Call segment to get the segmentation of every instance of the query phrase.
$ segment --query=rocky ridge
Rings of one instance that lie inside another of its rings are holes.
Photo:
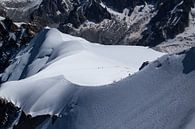
[[[29,10],[33,10],[22,13],[28,13],[30,17],[26,17],[25,15],[21,15],[28,21],[40,27],[40,28],[44,26],[58,27],[60,31],[74,35],[83,37],[90,41],[94,42],[98,42],[104,44],[122,44],[135,45],[148,46],[153,47],[168,39],[173,38],[178,34],[183,32],[185,28],[189,26],[189,15],[193,6],[194,8],[194,0],[176,0],[172,1],[164,0],[157,0],[159,1],[149,0],[144,1],[142,0],[126,0],[124,1],[116,0],[53,0],[41,0],[33,4],[34,6]],[[17,17],[10,16],[9,9],[7,9],[7,15],[14,19],[14,20],[18,20]],[[6,8],[5,9],[1,9],[6,12]],[[20,2],[20,4],[26,4],[24,3]],[[30,1],[33,3],[33,0]],[[115,39],[111,38],[115,37]]]

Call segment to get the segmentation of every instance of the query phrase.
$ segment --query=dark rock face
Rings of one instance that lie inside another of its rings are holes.
[[[38,9],[34,10],[32,14],[31,13],[31,17],[30,21],[35,24],[38,24],[40,27],[45,26],[51,24],[60,23],[66,21],[70,12],[73,8],[73,6],[69,0],[66,0],[66,3],[63,2],[63,0],[43,0]]]
[[[140,70],[141,70],[149,64],[149,61],[147,61],[143,63],[139,69]]]
[[[194,0],[134,0],[43,0],[41,4],[32,11],[31,12],[29,21],[40,28],[47,25],[58,28],[63,32],[86,38],[88,40],[105,44],[122,44],[148,46],[153,47],[168,39],[173,38],[178,34],[184,31],[185,27],[187,27],[189,22],[189,15],[191,8],[194,4]],[[114,13],[107,8],[109,8],[119,14],[121,18],[123,14],[124,9],[128,9],[127,15],[132,18],[130,21],[126,21],[126,17],[118,20]],[[134,16],[131,16],[135,10],[137,6],[141,6],[137,13],[144,13],[138,17],[142,20],[138,20],[135,24],[132,20]],[[143,15],[145,15],[143,8],[148,5],[153,5],[151,6],[155,9],[151,9],[148,13],[155,14],[147,18]],[[80,27],[85,24],[86,21],[91,21],[95,23],[95,27],[87,24],[85,29],[81,31]],[[141,33],[139,38],[128,38],[136,33]],[[124,29],[125,24],[131,24],[131,26]],[[113,40],[112,38],[117,36],[119,34],[119,38]],[[110,23],[113,23],[115,27],[110,27]],[[107,19],[111,20],[106,23],[103,21]],[[144,28],[140,31],[136,32],[139,28]],[[123,32],[121,32],[120,28],[124,28]],[[103,7],[102,3],[105,5]],[[98,26],[101,28],[96,28]],[[114,29],[117,27],[119,29]]]
[[[150,22],[147,26],[148,29],[142,33],[143,37],[138,43],[138,45],[150,46],[152,47],[157,45],[163,41],[167,40],[165,39],[173,38],[178,34],[184,31],[185,27],[187,27],[189,22],[189,15],[191,8],[194,4],[194,0],[171,0],[173,1],[165,0],[159,0],[157,3],[156,10],[158,10],[158,13],[152,18]]]
[[[22,112],[18,122],[17,125],[15,125],[13,129],[35,129],[37,127],[46,120],[50,117],[52,116],[46,115],[45,115],[33,117],[29,115],[27,115],[23,112]]]
[[[185,57],[182,62],[183,64],[184,70],[183,68],[183,73],[188,74],[194,70],[195,70],[195,47],[192,48],[187,52]]]
[[[126,8],[130,9],[130,11],[133,11],[134,7],[138,5],[143,5],[146,3],[144,2],[150,3],[153,1],[151,0],[102,0],[102,2],[106,4],[108,7],[112,8],[117,11],[122,12],[124,12],[122,11]]]
[[[91,24],[91,26],[88,24],[83,24],[83,28],[78,31],[77,32],[77,28],[75,28],[66,24],[62,24],[58,29],[63,32],[66,33],[73,35],[82,37],[88,40],[88,41],[101,43],[103,44],[110,45],[119,44],[119,43],[125,34],[128,30],[127,25],[125,22],[121,22],[116,20],[105,20],[98,24]],[[90,28],[88,27],[89,25],[90,27]]]
[[[108,7],[115,9],[114,10],[122,12],[124,8],[134,9],[133,8],[133,7],[136,3],[140,3],[140,0],[137,0],[137,2],[134,0],[121,0],[123,1],[117,0],[102,0],[104,4],[105,3]]]
[[[19,27],[18,26],[14,24],[12,20],[8,18],[3,19],[5,20],[0,21],[0,73],[4,71],[6,67],[10,64],[12,57],[13,57],[17,54],[18,50],[19,50],[24,46],[32,39],[35,34],[36,31],[38,31],[37,29],[29,24],[24,24]]]
[[[71,17],[68,22],[63,23],[58,28],[63,32],[83,37],[90,41],[95,42],[99,42],[105,44],[128,44],[132,45],[148,46],[153,47],[168,39],[173,38],[178,34],[184,31],[189,24],[189,14],[194,4],[194,0],[175,0],[171,1],[167,0],[157,0],[159,1],[149,0],[145,1],[141,0],[136,1],[132,0],[119,1],[117,0],[102,0],[103,3],[108,7],[118,12],[122,12],[125,8],[129,9],[128,14],[130,17],[136,6],[144,6],[137,12],[142,12],[145,5],[148,4],[153,5],[154,9],[150,13],[156,12],[156,14],[152,17],[148,23],[144,23],[145,17],[142,15],[143,18],[135,23],[132,24],[128,29],[127,25],[123,32],[119,30],[124,27],[124,19],[119,20],[114,17],[109,17],[110,12],[104,13],[95,12],[95,14],[104,14],[100,21],[96,19],[99,15],[95,17],[87,17],[81,13],[74,13],[79,11],[72,10]],[[107,15],[107,18],[111,20],[111,22],[103,23],[98,23],[95,27],[90,25],[83,30],[79,30],[79,31],[74,28],[75,27],[78,28],[83,22],[87,20],[100,22],[103,18],[104,20]],[[127,37],[129,37],[135,33],[135,31],[139,30],[144,24],[145,30],[140,32],[141,34],[139,39],[134,39],[134,38],[126,40]],[[99,11],[101,7],[98,2],[94,2],[99,9]],[[89,12],[94,13],[95,8],[92,8]],[[67,23],[72,23],[73,27],[67,26]],[[117,40],[112,41],[112,38],[118,36]],[[112,22],[114,27],[109,27]],[[109,30],[110,33],[105,33],[106,30]],[[117,25],[118,30],[114,29]],[[125,24],[131,24],[130,21]],[[115,24],[117,20],[119,24]],[[89,34],[91,36],[85,36]],[[104,11],[106,12],[106,7]]]
[[[6,16],[6,12],[4,10],[2,6],[0,6],[0,12],[1,16],[5,17]]]
[[[5,100],[1,98],[0,99],[0,117],[1,115],[0,120],[0,128],[2,129],[6,129],[10,127],[11,127],[15,120],[19,117],[20,111],[20,109],[14,106],[12,103]]]
[[[108,9],[101,7],[103,6],[100,6],[99,2],[91,0],[89,4],[88,2],[88,4],[83,6],[84,14],[84,15],[86,18],[86,20],[88,20],[96,22],[100,22],[105,19],[111,19],[111,15],[110,14],[107,10]]]
[[[34,129],[40,124],[50,117],[52,117],[48,115],[44,115],[40,116],[32,117],[29,115],[27,115],[12,103],[7,101],[7,100],[0,98],[0,128],[2,129],[6,129],[12,127],[14,129]]]
[[[45,25],[57,23],[64,23],[62,24],[72,23],[74,27],[79,27],[84,21],[88,20],[96,22],[99,22],[106,18],[110,19],[111,17],[107,10],[101,6],[100,7],[99,1],[93,0],[89,0],[84,1],[76,0],[72,1],[66,0],[66,2],[65,2],[62,0],[43,0],[39,8],[32,13],[31,17],[31,21],[33,22],[37,22],[42,25]]]

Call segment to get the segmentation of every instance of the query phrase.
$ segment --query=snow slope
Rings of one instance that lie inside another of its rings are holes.
[[[185,54],[165,56],[152,63],[144,69],[133,76],[125,79],[117,83],[105,86],[105,87],[95,87],[80,88],[79,91],[75,90],[73,97],[61,115],[61,117],[52,125],[50,120],[49,120],[42,124],[39,129],[43,128],[54,129],[61,129],[65,128],[70,129],[132,129],[179,129],[177,128],[186,129],[193,129],[194,121],[193,115],[195,112],[194,108],[195,106],[195,89],[194,85],[195,81],[195,70],[187,74],[182,73],[185,68],[182,63],[187,63],[186,58],[191,54],[194,56],[195,52],[194,48],[191,53]],[[193,57],[188,59],[192,62]],[[68,120],[68,123],[63,123]]]
[[[31,80],[37,80],[59,76],[63,75],[65,79],[73,83],[80,85],[91,86],[95,86],[109,84],[120,80],[138,71],[143,62],[148,61],[152,61],[165,54],[144,47],[130,46],[106,46],[97,44],[93,44],[83,39],[64,34],[55,29],[50,30],[45,30],[36,37],[28,47],[19,54],[13,64],[8,67],[2,78],[3,81],[9,80],[16,80],[20,79],[25,78],[26,81]]]
[[[176,55],[168,55],[161,58],[150,64],[141,71],[125,79],[115,83],[101,87],[81,87],[65,80],[63,76],[58,76],[44,79],[25,81],[26,80],[8,82],[2,85],[0,92],[0,96],[5,98],[11,101],[18,106],[22,107],[25,112],[34,116],[46,114],[55,114],[60,115],[53,124],[52,119],[48,119],[36,128],[39,129],[86,129],[150,129],[176,129],[180,128],[185,129],[193,129],[194,121],[193,115],[195,112],[194,108],[195,106],[195,89],[194,85],[195,81],[195,71],[193,70],[185,74],[184,72],[186,68],[184,64],[194,59],[195,49],[192,49],[191,53]]]
[[[50,29],[42,32],[33,40],[27,48],[20,52],[15,62],[7,70],[2,76],[7,76],[11,80],[18,76],[14,81],[9,81],[3,84],[0,89],[0,96],[12,102],[23,110],[27,114],[31,114],[33,117],[48,114],[58,116],[56,120],[48,119],[36,128],[38,129],[128,129],[191,129],[194,123],[195,103],[195,64],[194,60],[195,54],[195,48],[179,54],[166,55],[151,63],[140,71],[136,72],[137,70],[139,62],[156,58],[162,54],[149,49],[140,47],[110,46],[105,46],[97,44],[92,44],[82,39],[63,34],[54,29]],[[114,83],[109,82],[110,80],[115,81],[117,72],[117,76],[124,79]],[[135,72],[132,76],[125,77],[123,73],[124,71],[131,73]],[[106,84],[104,86],[94,87],[94,85]],[[77,75],[72,69],[76,67]],[[117,68],[113,68],[113,65],[117,65]],[[22,77],[18,74],[22,71]],[[23,77],[25,79],[16,80]],[[126,68],[129,70],[125,71]]]

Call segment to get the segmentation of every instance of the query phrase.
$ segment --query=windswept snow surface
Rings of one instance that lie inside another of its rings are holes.
[[[97,44],[93,44],[83,39],[64,34],[55,29],[50,30],[45,30],[34,39],[28,49],[21,52],[17,57],[16,62],[8,68],[3,76],[3,80],[16,80],[24,78],[26,79],[21,81],[27,81],[44,79],[62,75],[67,80],[71,82],[79,85],[92,86],[104,85],[116,82],[138,71],[143,62],[148,61],[152,61],[165,54],[144,47],[128,46],[106,46]]]
[[[60,116],[53,123],[51,119],[46,120],[36,129],[181,129],[192,129],[194,122],[195,104],[195,67],[194,62],[195,52],[195,48],[192,48],[191,51],[178,54],[166,55],[151,63],[140,71],[136,72],[142,61],[153,59],[164,54],[159,53],[147,48],[126,46],[105,46],[97,44],[92,44],[82,39],[63,34],[54,29],[45,30],[34,39],[27,48],[20,52],[15,62],[6,70],[8,71],[2,75],[12,79],[16,76],[20,76],[21,80],[9,81],[3,84],[0,89],[0,97],[5,98],[21,108],[24,112],[33,116],[43,115],[47,114]],[[126,74],[137,72],[131,76],[126,77]],[[114,83],[115,79],[125,78]],[[105,86],[96,86],[101,84]],[[185,74],[186,68],[188,72]]]
[[[5,98],[11,101],[18,106],[22,107],[25,112],[34,116],[46,114],[55,114],[59,115],[54,124],[50,118],[46,120],[36,129],[132,129],[187,129],[193,129],[194,123],[195,103],[195,71],[191,70],[188,74],[183,74],[185,60],[193,60],[195,56],[195,47],[189,54],[171,55],[164,56],[148,65],[141,71],[118,82],[100,87],[82,87],[65,80],[63,76],[59,76],[37,80],[25,80],[8,82],[2,85],[0,92],[0,96]]]

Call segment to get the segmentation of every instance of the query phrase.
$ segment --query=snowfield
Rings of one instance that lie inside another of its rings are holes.
[[[37,129],[192,129],[194,125],[195,103],[195,47],[182,53],[176,54],[165,55],[148,48],[127,46],[106,46],[97,44],[93,44],[83,39],[63,34],[55,29],[45,29],[33,39],[29,46],[21,51],[18,55],[13,64],[10,65],[2,75],[4,81],[9,80],[9,81],[1,85],[0,92],[0,96],[12,102],[23,110],[27,114],[34,116],[32,117],[49,114],[58,116],[54,123],[50,118],[45,120]],[[150,61],[151,63],[143,68],[141,71],[137,71],[144,61]]]
[[[46,29],[35,38],[27,49],[23,51],[19,54],[14,62],[6,71],[3,76],[3,81],[9,80],[16,80],[25,78],[25,81],[33,80],[37,80],[59,76],[63,76],[67,80],[73,83],[80,85],[89,86],[93,86],[104,85],[119,81],[134,73],[138,71],[142,64],[146,61],[152,61],[165,54],[144,47],[130,46],[108,46],[97,44],[93,44],[83,39],[64,34],[55,29],[48,30]]]

